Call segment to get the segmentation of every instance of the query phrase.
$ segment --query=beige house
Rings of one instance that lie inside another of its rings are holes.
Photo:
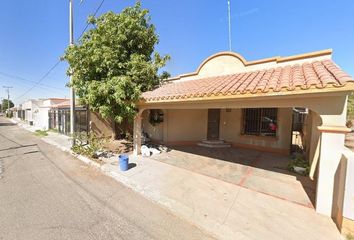
[[[221,52],[206,59],[195,72],[169,79],[167,83],[154,90],[143,94],[143,98],[138,104],[139,111],[134,121],[134,154],[140,154],[142,132],[146,133],[154,141],[172,145],[184,145],[199,144],[212,147],[217,144],[248,148],[285,154],[289,154],[291,145],[293,107],[308,109],[309,113],[305,130],[306,134],[304,141],[307,156],[311,166],[311,177],[317,179],[316,210],[320,213],[330,216],[332,215],[334,184],[334,176],[342,157],[345,135],[349,130],[346,126],[347,97],[354,89],[354,79],[341,70],[331,59],[332,55],[331,49],[322,51],[287,57],[276,57],[252,61],[245,60],[241,55],[231,52]]]

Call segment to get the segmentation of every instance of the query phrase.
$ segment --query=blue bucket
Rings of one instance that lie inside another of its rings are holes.
[[[129,157],[126,155],[119,155],[119,160],[120,170],[123,171],[127,171],[129,168]]]

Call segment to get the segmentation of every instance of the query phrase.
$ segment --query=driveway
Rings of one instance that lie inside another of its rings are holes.
[[[116,159],[112,159],[102,166],[102,170],[116,179],[148,198],[166,207],[182,218],[187,220],[208,231],[220,239],[265,239],[280,240],[284,239],[293,240],[303,239],[310,240],[326,240],[341,239],[340,234],[331,218],[316,213],[303,186],[296,175],[286,174],[284,169],[280,166],[278,161],[288,161],[289,159],[270,154],[261,155],[257,152],[253,152],[238,150],[246,158],[252,156],[252,160],[259,159],[259,162],[248,162],[248,166],[214,158],[209,155],[203,156],[197,147],[183,147],[158,155],[148,158],[130,156],[133,168],[126,172],[119,172]],[[261,163],[265,161],[272,162],[280,168],[275,171],[266,170],[273,164]]]
[[[230,183],[261,193],[298,204],[306,207],[313,208],[315,200],[316,183],[307,177],[292,173],[287,170],[287,166],[290,160],[289,156],[284,156],[260,151],[240,148],[209,148],[197,146],[177,146],[171,148],[168,153],[164,153],[152,156],[152,159],[169,164]]]

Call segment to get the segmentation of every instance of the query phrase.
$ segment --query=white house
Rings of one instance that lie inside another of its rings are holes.
[[[27,101],[22,104],[22,109],[24,112],[24,120],[31,125],[35,126],[36,128],[44,130],[48,130],[49,128],[49,111],[53,106],[63,102],[67,100],[68,99],[60,98],[50,98],[46,99],[42,99],[34,100],[36,99],[31,99]]]

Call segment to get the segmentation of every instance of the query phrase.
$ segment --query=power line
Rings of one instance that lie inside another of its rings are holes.
[[[17,96],[14,100],[20,99],[21,98],[27,94],[40,84],[61,62],[61,60],[58,60],[43,76],[39,81],[35,82],[35,84],[22,94],[18,97]],[[93,15],[95,17],[101,8],[105,1],[106,0],[102,0],[99,5],[96,9]],[[87,23],[80,36],[79,39],[81,38],[89,26],[91,24]]]
[[[93,15],[95,18],[97,14],[101,8],[105,1],[106,0],[102,0],[101,2],[95,11]],[[90,24],[88,22],[85,27],[81,33],[78,39],[77,40],[81,39],[81,38],[84,34],[88,28]]]
[[[20,76],[7,73],[3,72],[0,71],[0,75],[13,79],[18,80],[24,82],[29,82],[36,83],[36,82],[22,77]],[[58,90],[63,90],[60,88],[49,85],[44,84],[40,83],[42,84],[38,84],[38,85],[43,87],[50,88]]]
[[[61,62],[61,60],[58,60],[38,81],[31,87],[21,95],[20,96],[15,98],[14,100],[20,99],[21,98],[31,91],[32,90],[37,86],[52,72]]]

